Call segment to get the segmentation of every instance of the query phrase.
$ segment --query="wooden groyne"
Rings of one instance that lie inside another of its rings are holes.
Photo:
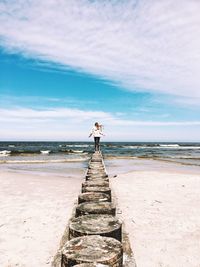
[[[113,193],[110,187],[110,183],[101,152],[93,153],[89,162],[84,182],[82,183],[81,192],[74,208],[73,213],[62,239],[60,248],[54,259],[52,266],[55,267],[71,267],[73,266],[80,267],[136,267],[135,261],[134,261],[127,234],[125,233],[123,221],[118,218],[116,203]]]

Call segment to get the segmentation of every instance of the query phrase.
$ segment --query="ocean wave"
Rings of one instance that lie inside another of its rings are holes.
[[[200,148],[200,146],[179,146],[177,147],[160,147],[162,148],[169,149],[167,148],[172,149],[173,149],[182,150],[180,149],[185,150],[199,150]]]
[[[30,150],[6,150],[0,151],[0,155],[1,157],[8,156],[29,156],[43,154],[41,155],[58,154],[88,154],[88,151],[82,150],[76,150],[71,149],[67,150],[61,150],[57,151],[47,150],[34,150],[36,151]]]
[[[66,145],[59,145],[59,147],[90,147],[94,145],[74,145],[68,144]]]
[[[123,146],[123,148],[132,149],[150,149],[154,150],[157,149],[162,150],[166,149],[181,150],[181,149],[184,150],[200,150],[200,146],[189,146],[173,145],[161,145],[157,146],[153,145],[155,146],[151,145],[153,146]]]
[[[194,157],[192,154],[192,156],[186,155],[185,156],[181,155],[173,155],[175,156],[165,155],[166,156],[162,155],[163,156],[159,155],[152,154],[136,155],[138,156],[134,155],[113,155],[109,154],[104,156],[108,159],[112,158],[115,159],[127,158],[132,159],[136,158],[141,159],[164,159],[162,160],[169,159],[175,159],[182,160],[180,159],[187,160],[185,159],[192,160],[199,160],[200,162],[200,157],[198,156]]]
[[[101,146],[106,147],[116,148],[123,147],[123,145],[119,145],[105,144],[101,144]]]
[[[87,158],[79,158],[73,159],[75,158],[71,158],[69,159],[59,159],[49,160],[51,159],[47,160],[37,160],[39,159],[35,160],[0,160],[0,164],[4,163],[15,164],[26,164],[43,163],[59,163],[76,162],[83,162],[89,159]]]
[[[40,150],[41,154],[48,154],[52,151],[50,150],[41,150],[41,152]]]
[[[185,156],[174,156],[162,157],[164,158],[179,159],[183,159],[186,160],[184,159],[193,160],[200,160],[200,157],[188,156],[189,155]]]
[[[23,155],[30,155],[41,154],[41,151],[39,150],[34,151],[30,150],[25,150],[21,149],[19,150],[12,150],[10,153],[10,155],[14,156]]]
[[[160,147],[175,147],[176,148],[181,146],[178,144],[159,144]]]
[[[174,144],[170,145],[158,145],[152,144],[154,145],[136,145],[138,146],[134,145],[126,145],[122,146],[122,148],[133,149],[156,149],[171,148],[176,148],[176,149],[180,147],[180,146],[175,144],[173,145]]]
[[[143,147],[137,146],[122,146],[123,148],[134,149],[142,148]]]
[[[11,151],[7,150],[2,150],[4,151],[0,151],[0,156],[9,156],[11,153]]]
[[[69,149],[71,150],[61,151],[61,152],[62,152],[70,154],[77,153],[82,154],[83,153],[87,154],[89,153],[83,150],[75,150]],[[59,152],[56,153],[60,153],[60,151]]]
[[[72,153],[83,153],[85,151],[81,150],[72,150]]]

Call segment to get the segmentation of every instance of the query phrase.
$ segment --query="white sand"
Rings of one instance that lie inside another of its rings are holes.
[[[176,170],[166,170],[146,171],[147,170],[130,172],[126,174],[121,174],[115,178],[111,179],[112,188],[118,198],[118,207],[123,211],[121,215],[125,222],[126,229],[128,233],[136,261],[137,267],[200,267],[200,176],[191,172],[184,173]]]
[[[122,211],[121,215],[125,222],[126,230],[128,231],[136,262],[138,267],[200,267],[200,177],[194,172],[187,171],[179,165],[176,169],[173,164],[160,168],[159,163],[154,163],[154,167],[150,161],[129,161],[128,164],[135,164],[137,169],[126,174],[121,174],[111,180],[112,188],[118,198],[118,206]],[[78,177],[67,177],[67,174],[55,175],[48,173],[44,175],[37,173],[28,174],[11,171],[1,170],[0,175],[0,267],[42,267],[51,265],[51,261],[59,245],[60,240],[70,216],[76,199],[80,190],[83,173]],[[124,166],[120,169],[114,165],[107,172],[112,173],[124,172]]]
[[[81,183],[81,174],[80,178],[59,176],[48,174],[42,176],[38,174],[32,174],[18,173],[6,171],[1,171],[0,174],[0,267],[11,267],[15,266],[22,267],[42,267],[51,265],[51,261],[59,246],[60,240],[72,212],[74,202],[78,195]]]

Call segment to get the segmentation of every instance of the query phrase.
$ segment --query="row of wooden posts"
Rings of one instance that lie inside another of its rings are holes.
[[[86,175],[85,180],[82,184],[82,192],[78,197],[78,204],[75,209],[74,217],[70,220],[68,232],[69,234],[68,241],[63,246],[61,252],[61,266],[64,267],[122,267],[123,265],[122,229],[122,223],[116,216],[116,208],[112,199],[111,190],[109,186],[109,178],[107,174],[101,152],[95,152],[90,159]]]

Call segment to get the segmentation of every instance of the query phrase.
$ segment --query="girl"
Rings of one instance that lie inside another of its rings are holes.
[[[90,138],[93,134],[94,138],[95,146],[95,151],[99,151],[99,147],[100,137],[104,135],[102,132],[102,125],[100,125],[97,121],[94,125],[94,127],[93,127],[91,132],[89,136]]]

